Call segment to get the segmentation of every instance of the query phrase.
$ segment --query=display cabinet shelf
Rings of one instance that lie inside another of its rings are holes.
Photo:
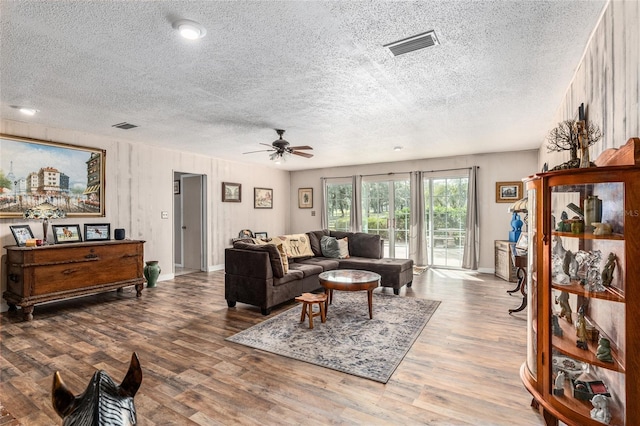
[[[560,236],[570,238],[577,238],[587,240],[624,240],[624,235],[619,233],[615,233],[604,235],[595,235],[592,233],[582,233],[578,234],[570,232],[565,232],[553,231],[552,235],[556,236]]]
[[[584,288],[579,281],[572,280],[569,284],[564,284],[552,283],[552,287],[554,290],[565,291],[572,294],[581,295],[590,298],[599,299],[617,302],[624,302],[624,295],[621,290],[611,287],[606,287],[605,291],[599,292],[589,291]]]
[[[563,332],[563,336],[552,336],[552,348],[566,355],[579,361],[610,370],[624,372],[625,370],[622,360],[618,354],[616,346],[612,344],[611,351],[614,362],[610,363],[601,361],[596,357],[597,341],[591,341],[587,342],[587,349],[581,349],[576,346],[576,331],[574,326],[564,321],[559,321],[560,325]],[[608,337],[600,331],[598,326],[594,324],[599,331],[602,337]],[[589,322],[593,323],[590,319],[586,318]]]

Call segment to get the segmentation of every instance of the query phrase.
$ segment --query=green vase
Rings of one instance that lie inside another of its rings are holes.
[[[161,268],[158,263],[158,261],[145,261],[146,265],[144,268],[144,275],[147,281],[147,287],[150,288],[156,287],[157,280],[161,272]]]

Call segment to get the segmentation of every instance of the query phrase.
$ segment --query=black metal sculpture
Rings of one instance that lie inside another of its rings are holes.
[[[142,382],[142,370],[136,353],[133,352],[128,372],[120,385],[116,384],[104,370],[100,370],[95,373],[85,391],[81,395],[75,396],[65,385],[58,371],[54,374],[52,390],[52,403],[55,410],[63,420],[63,426],[133,426],[137,424],[135,408],[133,399]]]

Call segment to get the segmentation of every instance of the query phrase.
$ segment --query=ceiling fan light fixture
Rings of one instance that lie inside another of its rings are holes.
[[[183,38],[190,40],[194,40],[202,38],[206,35],[207,31],[202,25],[197,22],[191,20],[183,19],[177,21],[173,23],[173,28],[177,30]]]
[[[16,105],[11,105],[11,108],[17,109],[19,111],[23,114],[25,115],[32,116],[39,112],[39,110],[32,108]]]

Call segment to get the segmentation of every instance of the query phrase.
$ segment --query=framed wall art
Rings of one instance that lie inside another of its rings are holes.
[[[110,224],[84,224],[84,237],[85,241],[101,241],[110,240]]]
[[[0,134],[0,171],[5,177],[0,183],[0,218],[21,218],[26,210],[41,207],[48,209],[59,209],[65,212],[67,217],[105,217],[105,196],[104,192],[105,172],[105,150],[37,140]]]
[[[313,188],[299,188],[298,193],[298,200],[299,208],[313,208]]]
[[[513,181],[509,182],[496,182],[496,203],[512,203],[519,200],[523,197],[523,183],[520,181]]]
[[[34,236],[29,225],[11,225],[10,228],[15,240],[18,246],[25,246],[27,240],[32,238],[33,240]]]
[[[75,224],[73,225],[52,225],[52,229],[54,237],[55,244],[69,243],[82,242],[82,237],[79,225]]]
[[[254,188],[254,208],[259,209],[271,209],[273,206],[273,189],[263,188]]]
[[[241,184],[237,183],[226,182],[222,182],[222,202],[241,202]]]

